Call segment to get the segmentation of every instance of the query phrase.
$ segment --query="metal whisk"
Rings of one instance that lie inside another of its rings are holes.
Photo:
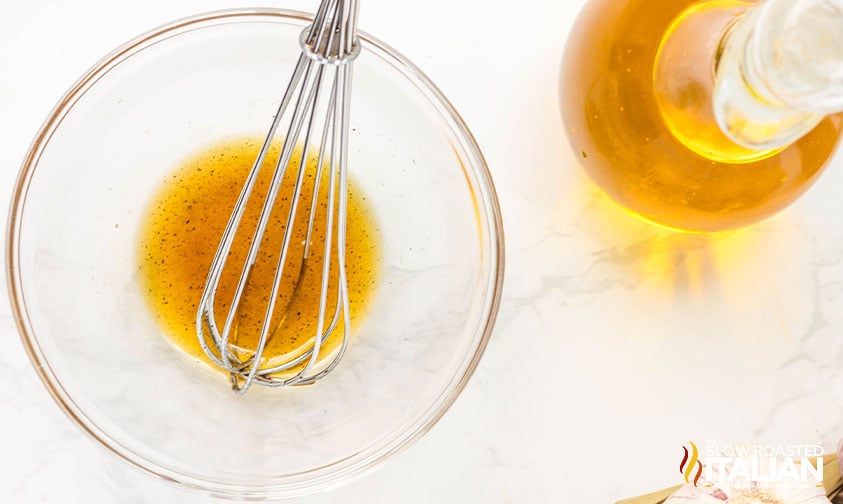
[[[301,53],[271,126],[237,201],[211,265],[196,317],[196,329],[201,346],[212,361],[229,373],[233,390],[243,395],[253,383],[272,387],[309,385],[324,377],[336,367],[346,350],[350,327],[349,302],[345,265],[347,198],[347,162],[350,89],[353,63],[360,49],[356,35],[358,0],[322,0],[312,23],[300,36]],[[318,321],[312,346],[285,362],[261,365],[262,356],[274,325],[272,319],[290,247],[293,228],[311,146],[319,136],[317,172],[309,212],[308,225],[301,268],[303,272],[308,258],[317,206],[327,204],[327,212]],[[252,354],[245,357],[231,348],[232,330],[236,330],[238,312],[248,280],[256,261],[285,174],[298,144],[303,146],[279,258],[257,345]],[[221,330],[214,313],[221,276],[260,171],[282,119],[290,116],[287,130],[255,231]],[[343,321],[341,346],[331,362],[319,362],[324,340],[337,328],[341,316]],[[337,268],[338,279],[335,306],[329,308],[329,280],[332,268]],[[329,170],[327,201],[320,201],[319,183],[324,165]],[[325,316],[330,308],[334,311],[328,323]]]

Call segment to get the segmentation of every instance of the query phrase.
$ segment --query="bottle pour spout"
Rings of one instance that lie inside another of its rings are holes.
[[[843,111],[843,0],[767,0],[749,9],[735,24],[723,40],[721,56],[718,62],[713,100],[715,117],[720,128],[733,141],[739,145],[756,150],[781,148],[797,140],[814,128],[826,115]]]

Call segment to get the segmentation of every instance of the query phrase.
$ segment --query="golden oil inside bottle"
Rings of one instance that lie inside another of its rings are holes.
[[[139,279],[155,317],[175,343],[190,355],[209,362],[198,341],[196,326],[197,309],[214,255],[237,199],[262,143],[260,138],[236,138],[216,143],[186,159],[165,181],[149,206],[139,241]],[[317,329],[322,277],[329,183],[327,163],[318,184],[319,195],[308,258],[303,269],[302,264],[312,195],[316,186],[318,160],[314,152],[306,157],[305,174],[278,296],[262,361],[263,366],[285,361],[312,346]],[[278,263],[302,151],[299,147],[294,153],[284,176],[259,253],[238,310],[231,341],[233,349],[242,360],[251,356],[257,345]],[[348,197],[346,266],[352,326],[362,320],[376,290],[380,252],[379,234],[375,217],[363,193],[353,180],[349,180]],[[222,328],[242,269],[280,151],[280,145],[273,145],[266,158],[224,269],[216,297],[215,314],[218,325]],[[329,326],[337,305],[338,267],[332,266],[329,278],[325,327]],[[341,344],[343,325],[342,319],[322,347],[321,355],[329,355]],[[331,264],[337,265],[335,244]],[[337,239],[335,213],[333,243]]]
[[[796,200],[814,182],[837,146],[843,125],[843,115],[828,116],[810,133],[781,151],[754,153],[731,143],[719,130],[711,113],[709,123],[693,125],[685,114],[688,110],[695,111],[694,121],[708,113],[713,76],[716,47],[704,47],[711,42],[711,30],[722,30],[722,16],[716,15],[718,9],[726,10],[753,3],[730,0],[691,1],[687,0],[589,0],[572,30],[564,57],[560,99],[569,139],[589,175],[614,201],[640,217],[670,228],[692,231],[718,231],[746,226],[774,214]],[[677,22],[698,24],[680,35],[699,34],[699,41],[688,36],[680,42],[687,51],[676,51],[674,59],[656,61],[666,36],[676,35]],[[654,91],[671,93],[671,100],[665,100]],[[663,105],[668,102],[681,105],[674,108]]]

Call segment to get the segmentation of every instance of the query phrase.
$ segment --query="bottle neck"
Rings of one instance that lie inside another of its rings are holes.
[[[828,114],[843,111],[843,0],[765,0],[751,6],[731,27],[721,41],[712,100],[716,120],[719,127],[728,138],[740,146],[757,151],[782,148],[794,142],[810,131]]]

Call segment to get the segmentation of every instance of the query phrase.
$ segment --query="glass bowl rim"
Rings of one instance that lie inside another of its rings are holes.
[[[7,228],[7,286],[12,309],[19,334],[28,356],[45,387],[62,410],[90,436],[105,448],[130,464],[153,476],[204,493],[225,498],[293,498],[337,487],[361,477],[410,445],[433,427],[456,400],[475,370],[489,342],[501,302],[504,273],[504,241],[502,217],[493,181],[484,157],[476,141],[461,117],[443,94],[421,70],[392,47],[361,30],[358,34],[364,50],[373,52],[414,85],[425,97],[451,129],[462,150],[471,162],[462,169],[474,171],[477,187],[469,183],[475,198],[483,200],[485,212],[477,214],[489,235],[489,273],[485,281],[487,295],[478,327],[474,330],[474,342],[448,387],[423,412],[407,430],[387,441],[375,443],[378,449],[358,461],[360,453],[352,454],[329,465],[279,477],[267,484],[242,483],[236,480],[220,481],[167,466],[122,444],[87,415],[64,387],[45,356],[30,321],[20,275],[19,240],[28,190],[42,153],[76,101],[104,75],[127,59],[152,45],[194,29],[256,18],[266,18],[303,26],[312,20],[312,15],[301,11],[277,8],[237,8],[205,12],[176,20],[153,29],[126,42],[103,57],[72,85],[52,110],[34,138],[22,164],[12,195]],[[328,470],[339,464],[338,470]]]

